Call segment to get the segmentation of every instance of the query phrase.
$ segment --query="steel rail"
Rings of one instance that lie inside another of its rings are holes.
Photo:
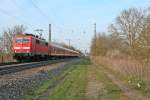
[[[20,64],[12,65],[1,66],[0,69],[0,75],[8,74],[18,72],[24,70],[33,68],[38,67],[46,66],[47,65],[56,63],[65,61],[68,59],[61,59],[57,60],[52,60],[46,61],[36,62],[24,64]]]

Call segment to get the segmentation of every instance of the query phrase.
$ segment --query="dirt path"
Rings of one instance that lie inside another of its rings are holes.
[[[92,66],[92,67],[90,66],[88,71],[87,74],[88,80],[86,92],[86,95],[89,100],[107,100],[106,98],[111,94],[107,93],[109,92],[107,87],[105,87],[106,85],[104,81],[108,81],[105,79],[101,78],[98,80],[97,80],[99,76],[98,72],[99,73],[104,73],[104,76],[108,77],[112,83],[113,84],[114,84],[120,89],[121,89],[120,93],[122,93],[125,97],[126,99],[125,100],[146,100],[150,100],[150,98],[146,97],[139,92],[139,91],[132,89],[128,86],[123,81],[118,79],[115,75],[106,69],[100,66]],[[122,97],[122,99],[120,99],[118,98],[117,100],[124,100]],[[110,100],[114,100],[116,99],[110,98]],[[109,83],[108,84],[109,86]]]
[[[124,93],[124,94],[133,100],[150,100],[150,98],[143,96],[142,94],[135,90],[130,88],[131,87],[129,87],[123,82],[113,75],[113,74],[106,70],[104,70],[104,73],[111,79],[113,83],[117,85]]]
[[[96,78],[95,70],[92,69],[94,68],[89,68],[88,72],[87,73],[88,77],[87,75],[88,79],[87,88],[86,93],[86,97],[90,100],[105,100],[104,97],[106,94],[106,92],[102,83],[99,82]]]

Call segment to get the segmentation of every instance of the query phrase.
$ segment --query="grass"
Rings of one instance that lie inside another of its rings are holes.
[[[140,62],[139,62],[135,60],[129,59],[119,59],[104,57],[98,57],[97,62],[94,62],[97,64],[101,66],[102,64],[106,69],[107,70],[108,70],[116,76],[128,86],[131,88],[136,90],[140,92],[144,95],[150,97],[150,93],[149,72],[150,69],[147,67],[150,65],[148,65],[143,62],[144,63]],[[137,85],[140,84],[140,87]]]
[[[121,73],[118,77],[118,74],[116,72],[110,71],[115,75],[117,75],[117,79],[118,78],[123,81],[124,81],[125,84],[131,88],[136,90],[140,92],[142,94],[146,96],[150,97],[150,86],[146,84],[145,83],[145,82],[137,77],[129,76],[121,75]],[[139,85],[141,86],[138,86]]]
[[[104,88],[106,92],[106,94],[104,96],[105,99],[108,100],[129,100],[129,98],[124,95],[120,88],[111,81],[104,72],[104,69],[101,67],[94,67],[96,68],[92,67],[88,70],[92,70],[90,71],[94,70],[96,75],[96,79],[103,84]]]
[[[86,75],[86,65],[83,64],[87,63],[85,61],[81,63],[77,65],[76,64],[76,69],[75,69],[69,73],[69,74],[62,83],[59,84],[54,90],[52,94],[48,97],[46,97],[46,100],[86,100],[85,94],[86,82],[87,84]]]
[[[27,97],[26,95],[26,100],[34,100],[34,98],[40,95],[46,91],[55,84],[56,81],[59,80],[66,75],[69,71],[74,69],[73,66],[70,66],[70,68],[66,70],[59,76],[53,76],[50,72],[49,75],[53,77],[52,78],[51,80],[46,80],[48,81],[42,82],[44,83],[40,85],[32,88],[28,93]]]
[[[26,98],[28,100],[34,100],[35,97],[41,94],[46,91],[49,87],[53,85],[53,81],[55,80],[49,80],[47,81],[46,81],[41,85],[32,89],[28,94]]]
[[[103,71],[105,70],[102,68],[98,68],[92,65],[91,65],[89,60],[83,60],[77,64],[71,66],[72,70],[71,69],[67,70],[61,75],[57,77],[55,77],[51,80],[49,80],[45,82],[41,85],[32,89],[32,91],[30,91],[28,97],[27,95],[27,100],[32,100],[36,97],[40,95],[49,89],[50,86],[53,86],[54,82],[54,81],[59,80],[62,76],[66,75],[64,79],[60,82],[59,83],[56,87],[54,87],[50,95],[46,97],[45,96],[45,100],[88,100],[88,98],[86,94],[88,79],[87,75],[88,77],[87,71],[92,71],[95,75],[96,73],[96,80],[97,80],[103,84],[104,88],[106,91],[106,95],[104,95],[105,100],[128,100],[128,99],[123,93],[120,88],[117,87],[107,76]]]

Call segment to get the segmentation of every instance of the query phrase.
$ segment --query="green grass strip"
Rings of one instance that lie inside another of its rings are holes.
[[[40,85],[36,87],[35,87],[29,91],[27,96],[26,97],[27,100],[34,100],[34,98],[40,95],[45,92],[45,91],[49,89],[49,87],[53,86],[55,81],[60,80],[60,78],[66,75],[69,71],[73,69],[73,66],[70,67],[70,68],[65,71],[59,76],[56,77],[56,76],[51,75],[51,73],[48,74],[53,77],[52,78],[51,80],[46,80],[48,81],[42,82],[44,83]]]
[[[41,85],[37,87],[34,88],[30,91],[29,92],[26,98],[26,100],[34,100],[34,98],[44,92],[52,85],[54,84],[52,84],[54,80],[49,80],[47,81],[46,81]]]
[[[85,94],[86,82],[87,84],[86,75],[86,67],[85,62],[83,63],[79,63],[81,64],[76,65],[76,69],[72,70],[74,71],[69,72],[69,75],[65,78],[63,82],[58,85],[54,90],[52,94],[48,97],[46,97],[46,100],[86,100]]]

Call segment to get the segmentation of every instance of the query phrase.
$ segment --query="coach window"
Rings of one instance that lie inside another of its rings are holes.
[[[48,46],[48,43],[45,43],[46,46]]]
[[[54,47],[54,53],[56,53],[56,49]]]
[[[39,44],[43,46],[44,42],[43,44],[43,40],[42,42],[41,40]]]

